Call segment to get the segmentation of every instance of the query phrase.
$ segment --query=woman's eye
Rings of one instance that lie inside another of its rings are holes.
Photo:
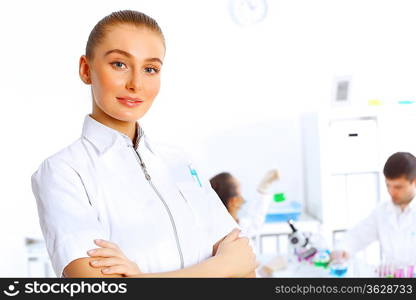
[[[159,73],[160,70],[156,68],[152,67],[147,67],[143,70],[147,73],[154,74]]]
[[[126,69],[127,67],[124,63],[116,61],[117,62],[113,62],[110,64],[119,69]]]

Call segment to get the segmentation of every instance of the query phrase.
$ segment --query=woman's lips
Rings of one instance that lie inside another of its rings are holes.
[[[123,98],[124,97],[116,97],[116,98],[119,102],[120,103],[126,106],[131,108],[132,107],[136,107],[140,105],[143,101],[139,99],[135,98],[131,98],[127,97]]]

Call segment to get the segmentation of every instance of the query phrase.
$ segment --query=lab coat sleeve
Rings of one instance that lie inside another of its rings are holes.
[[[211,226],[210,243],[213,245],[220,240],[230,233],[234,228],[240,228],[240,227],[229,213],[216,193],[212,188],[208,180],[204,180],[202,183],[209,202],[211,212],[210,213],[211,217],[212,215]]]
[[[241,213],[239,217],[239,224],[242,229],[243,233],[250,237],[255,236],[263,225],[264,223],[268,208],[270,204],[270,194],[259,194],[261,198],[251,200],[247,202],[243,205]]]
[[[209,237],[209,244],[213,245],[220,240],[230,233],[233,229],[237,228],[241,229],[240,227],[229,213],[228,211],[217,194],[212,188],[209,179],[205,173],[192,161],[192,165],[197,168],[196,169],[199,175],[201,182],[202,187],[206,197],[205,198],[208,203],[208,209],[207,214],[210,217],[206,219],[209,223],[210,232]]]
[[[41,229],[44,236],[47,249],[55,272],[58,277],[62,276],[63,269],[73,260],[84,257],[88,257],[86,251],[97,247],[93,242],[94,239],[108,239],[98,218],[96,211],[90,202],[86,191],[80,176],[75,170],[65,162],[57,158],[52,157],[43,162],[39,168],[32,176],[32,189],[36,198]]]
[[[340,245],[336,246],[336,250],[343,250],[347,252],[352,255],[362,250],[378,239],[377,220],[377,208],[365,219],[360,222],[348,231],[347,232],[344,239],[341,241]]]

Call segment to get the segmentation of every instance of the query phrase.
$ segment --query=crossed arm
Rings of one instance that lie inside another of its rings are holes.
[[[125,256],[116,244],[107,241],[97,240],[96,244],[102,248],[95,249],[94,253],[88,253],[90,257],[81,258],[73,261],[64,269],[63,273],[64,277],[135,277],[139,278],[152,277],[174,278],[183,277],[255,277],[256,259],[246,237],[238,238],[239,230],[236,229],[219,241],[213,247],[213,256],[195,265],[174,271],[157,273],[142,273],[137,265]],[[95,266],[92,262],[98,262]]]

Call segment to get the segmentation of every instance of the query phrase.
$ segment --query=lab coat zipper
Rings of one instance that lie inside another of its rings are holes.
[[[135,156],[139,163],[142,169],[146,179],[149,183],[153,189],[160,200],[161,200],[165,207],[167,211],[174,231],[176,243],[180,258],[181,268],[181,269],[184,268],[184,261],[182,252],[179,240],[178,234],[174,220],[170,210],[167,204],[153,183],[145,165],[139,153],[132,147],[134,146],[129,146],[132,148],[136,155]]]

